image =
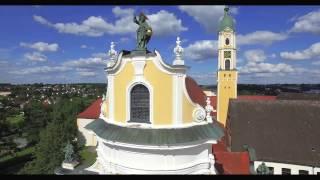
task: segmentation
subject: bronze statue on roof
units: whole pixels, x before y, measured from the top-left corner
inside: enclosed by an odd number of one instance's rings
[[[151,39],[152,33],[152,29],[146,21],[148,18],[143,14],[145,13],[140,13],[138,21],[136,16],[134,16],[134,22],[139,25],[139,28],[137,30],[137,42],[136,46],[137,46],[136,50],[141,50],[146,51],[147,49],[147,45],[150,39]]]

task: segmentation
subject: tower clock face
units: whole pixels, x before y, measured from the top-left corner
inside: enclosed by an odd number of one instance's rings
[[[224,51],[224,58],[231,58],[231,51]]]

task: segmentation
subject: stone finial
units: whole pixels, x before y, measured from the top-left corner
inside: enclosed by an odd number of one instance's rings
[[[112,66],[112,64],[113,66],[115,62],[118,54],[116,50],[114,49],[115,45],[114,41],[113,43],[112,41],[110,45],[110,50],[108,51],[109,61],[107,64],[108,67]]]
[[[173,65],[184,65],[184,60],[182,59],[183,51],[184,51],[182,47],[180,46],[181,40],[180,42],[180,37],[177,37],[176,43],[176,47],[174,49],[175,57],[175,61],[174,59]]]
[[[207,97],[206,102],[207,104],[205,108],[206,110],[206,116],[207,122],[213,123],[212,122],[211,112],[213,111],[213,107],[211,106],[211,102],[209,97]]]

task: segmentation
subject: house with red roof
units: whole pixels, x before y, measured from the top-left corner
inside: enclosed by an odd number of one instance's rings
[[[82,112],[77,115],[77,123],[79,134],[79,140],[83,142],[85,145],[86,146],[95,146],[97,145],[97,141],[95,136],[94,134],[89,132],[88,130],[84,128],[86,125],[99,118],[100,114],[101,105],[102,101],[102,98],[100,98],[95,101],[87,108]]]

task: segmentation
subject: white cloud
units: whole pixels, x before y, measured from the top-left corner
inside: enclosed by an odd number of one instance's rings
[[[319,61],[312,62],[312,65],[317,65],[318,66],[319,65],[320,67],[320,61]]]
[[[276,64],[266,63],[250,63],[252,64],[248,64],[243,67],[239,68],[240,69],[240,73],[287,73],[294,72],[294,68],[290,65],[283,63]]]
[[[94,53],[93,52],[92,57],[104,59],[107,59],[108,57],[107,53]]]
[[[94,37],[101,36],[106,32],[111,32],[112,26],[112,25],[106,22],[102,17],[98,16],[99,17],[91,16],[80,24],[74,23],[76,22],[68,23],[52,23],[44,18],[40,16],[38,16],[34,15],[34,20],[42,24],[55,28],[58,32],[63,33],[79,35],[83,35],[90,36]]]
[[[267,55],[265,55],[264,51],[259,49],[254,49],[256,50],[249,50],[245,52],[244,51],[244,56],[247,61],[247,64],[239,68],[240,73],[243,74],[258,73],[262,73],[261,77],[262,76],[266,76],[266,73],[290,73],[295,72],[295,69],[290,65],[284,63],[280,63],[276,64],[266,63],[265,60],[267,59]]]
[[[8,61],[2,61],[1,59],[0,64],[8,64]]]
[[[41,24],[46,25],[50,25],[48,26],[53,25],[51,23],[44,18],[40,16],[36,15],[34,15],[33,18],[35,21],[40,23]]]
[[[313,44],[308,48],[304,50],[297,51],[291,52],[281,52],[280,54],[281,58],[289,60],[304,60],[309,59],[320,56],[320,42]]]
[[[118,19],[113,23],[108,21],[104,19],[100,16],[91,16],[84,20],[80,23],[73,22],[65,23],[53,23],[41,16],[35,15],[33,17],[34,20],[40,23],[56,29],[58,32],[63,33],[88,36],[95,37],[103,36],[105,34],[133,34],[136,32],[137,26],[133,21],[134,10],[129,8],[125,9],[121,9],[120,7],[116,7],[112,9],[114,14]],[[175,34],[181,31],[187,30],[187,28],[182,26],[181,20],[176,18],[175,14],[162,10],[157,13],[148,15],[147,15],[150,20],[151,26],[155,28],[154,31],[154,35],[162,35]]]
[[[43,62],[47,61],[47,57],[45,55],[38,52],[34,52],[32,53],[28,53],[24,54],[24,56],[27,60],[37,62]]]
[[[196,73],[190,73],[189,76],[193,78],[199,85],[212,84],[214,84],[216,81],[216,72],[210,71],[212,72]]]
[[[88,77],[92,77],[98,75],[94,72],[82,71],[81,71],[77,73],[81,76]]]
[[[37,42],[32,44],[30,43],[26,43],[22,42],[21,41],[20,46],[28,48],[34,49],[41,52],[48,51],[54,52],[58,50],[59,46],[57,43],[53,43],[51,44],[44,42]]]
[[[82,68],[103,68],[106,64],[106,62],[101,58],[95,57],[92,57],[88,58],[81,58],[77,60],[67,61],[62,64],[67,67]]]
[[[212,59],[217,56],[218,48],[218,42],[214,40],[200,40],[202,41],[197,41],[192,44],[190,44],[184,49],[185,55],[185,59],[188,59],[197,61],[201,61],[209,59]]]
[[[244,56],[246,60],[247,59],[248,62],[253,63],[263,62],[266,58],[266,56],[263,50],[256,49],[254,50],[249,50],[244,52]]]
[[[130,41],[130,38],[126,37],[121,37],[120,39],[120,43],[126,43]]]
[[[288,35],[284,33],[276,33],[269,31],[257,31],[243,35],[239,34],[238,36],[237,34],[237,44],[240,45],[247,45],[258,44],[269,45],[276,41],[280,41],[284,40],[288,38]]]
[[[290,31],[291,32],[308,32],[316,34],[320,34],[320,10],[316,10],[318,11],[314,11],[302,16],[293,19],[297,22],[294,23],[294,25]]]
[[[54,67],[46,66],[37,66],[39,67],[26,68],[14,71],[11,71],[8,73],[20,75],[38,74],[54,73],[57,72],[63,72],[71,70],[72,69],[67,67],[61,66],[52,66]]]
[[[129,8],[125,9],[123,9],[117,6],[118,7],[114,7],[112,10],[113,14],[117,17],[120,17],[133,16],[134,12],[134,9]]]
[[[190,16],[192,17],[208,31],[211,32],[217,32],[219,23],[224,14],[224,10],[225,6],[217,5],[218,6],[208,5],[199,5],[193,6],[187,5],[189,6],[181,6],[177,7],[182,11],[185,12]],[[230,11],[233,14],[237,14],[238,10],[237,8],[231,8]]]
[[[174,35],[178,34],[179,32],[188,30],[188,28],[183,26],[182,24],[182,20],[177,18],[174,14],[164,10],[161,10],[155,14],[147,15],[148,18],[150,22],[150,26],[153,27],[153,32],[155,36]]]
[[[96,49],[92,46],[89,46],[85,44],[80,45],[80,48],[83,49],[89,49],[91,50]]]
[[[273,53],[268,57],[275,58],[278,56],[274,53]]]
[[[218,48],[218,44],[216,40],[201,40],[188,45],[185,49],[185,56],[189,59],[198,61],[202,61],[207,59],[212,58],[217,56]],[[244,35],[238,35],[237,38],[237,43],[239,46],[242,45],[263,44],[270,44],[274,42],[275,41],[279,41],[287,39],[289,37],[285,34],[279,33],[275,33],[268,31],[255,31],[255,32]],[[273,54],[269,57],[275,58],[276,56],[277,55]],[[259,52],[254,52],[257,53]]]

